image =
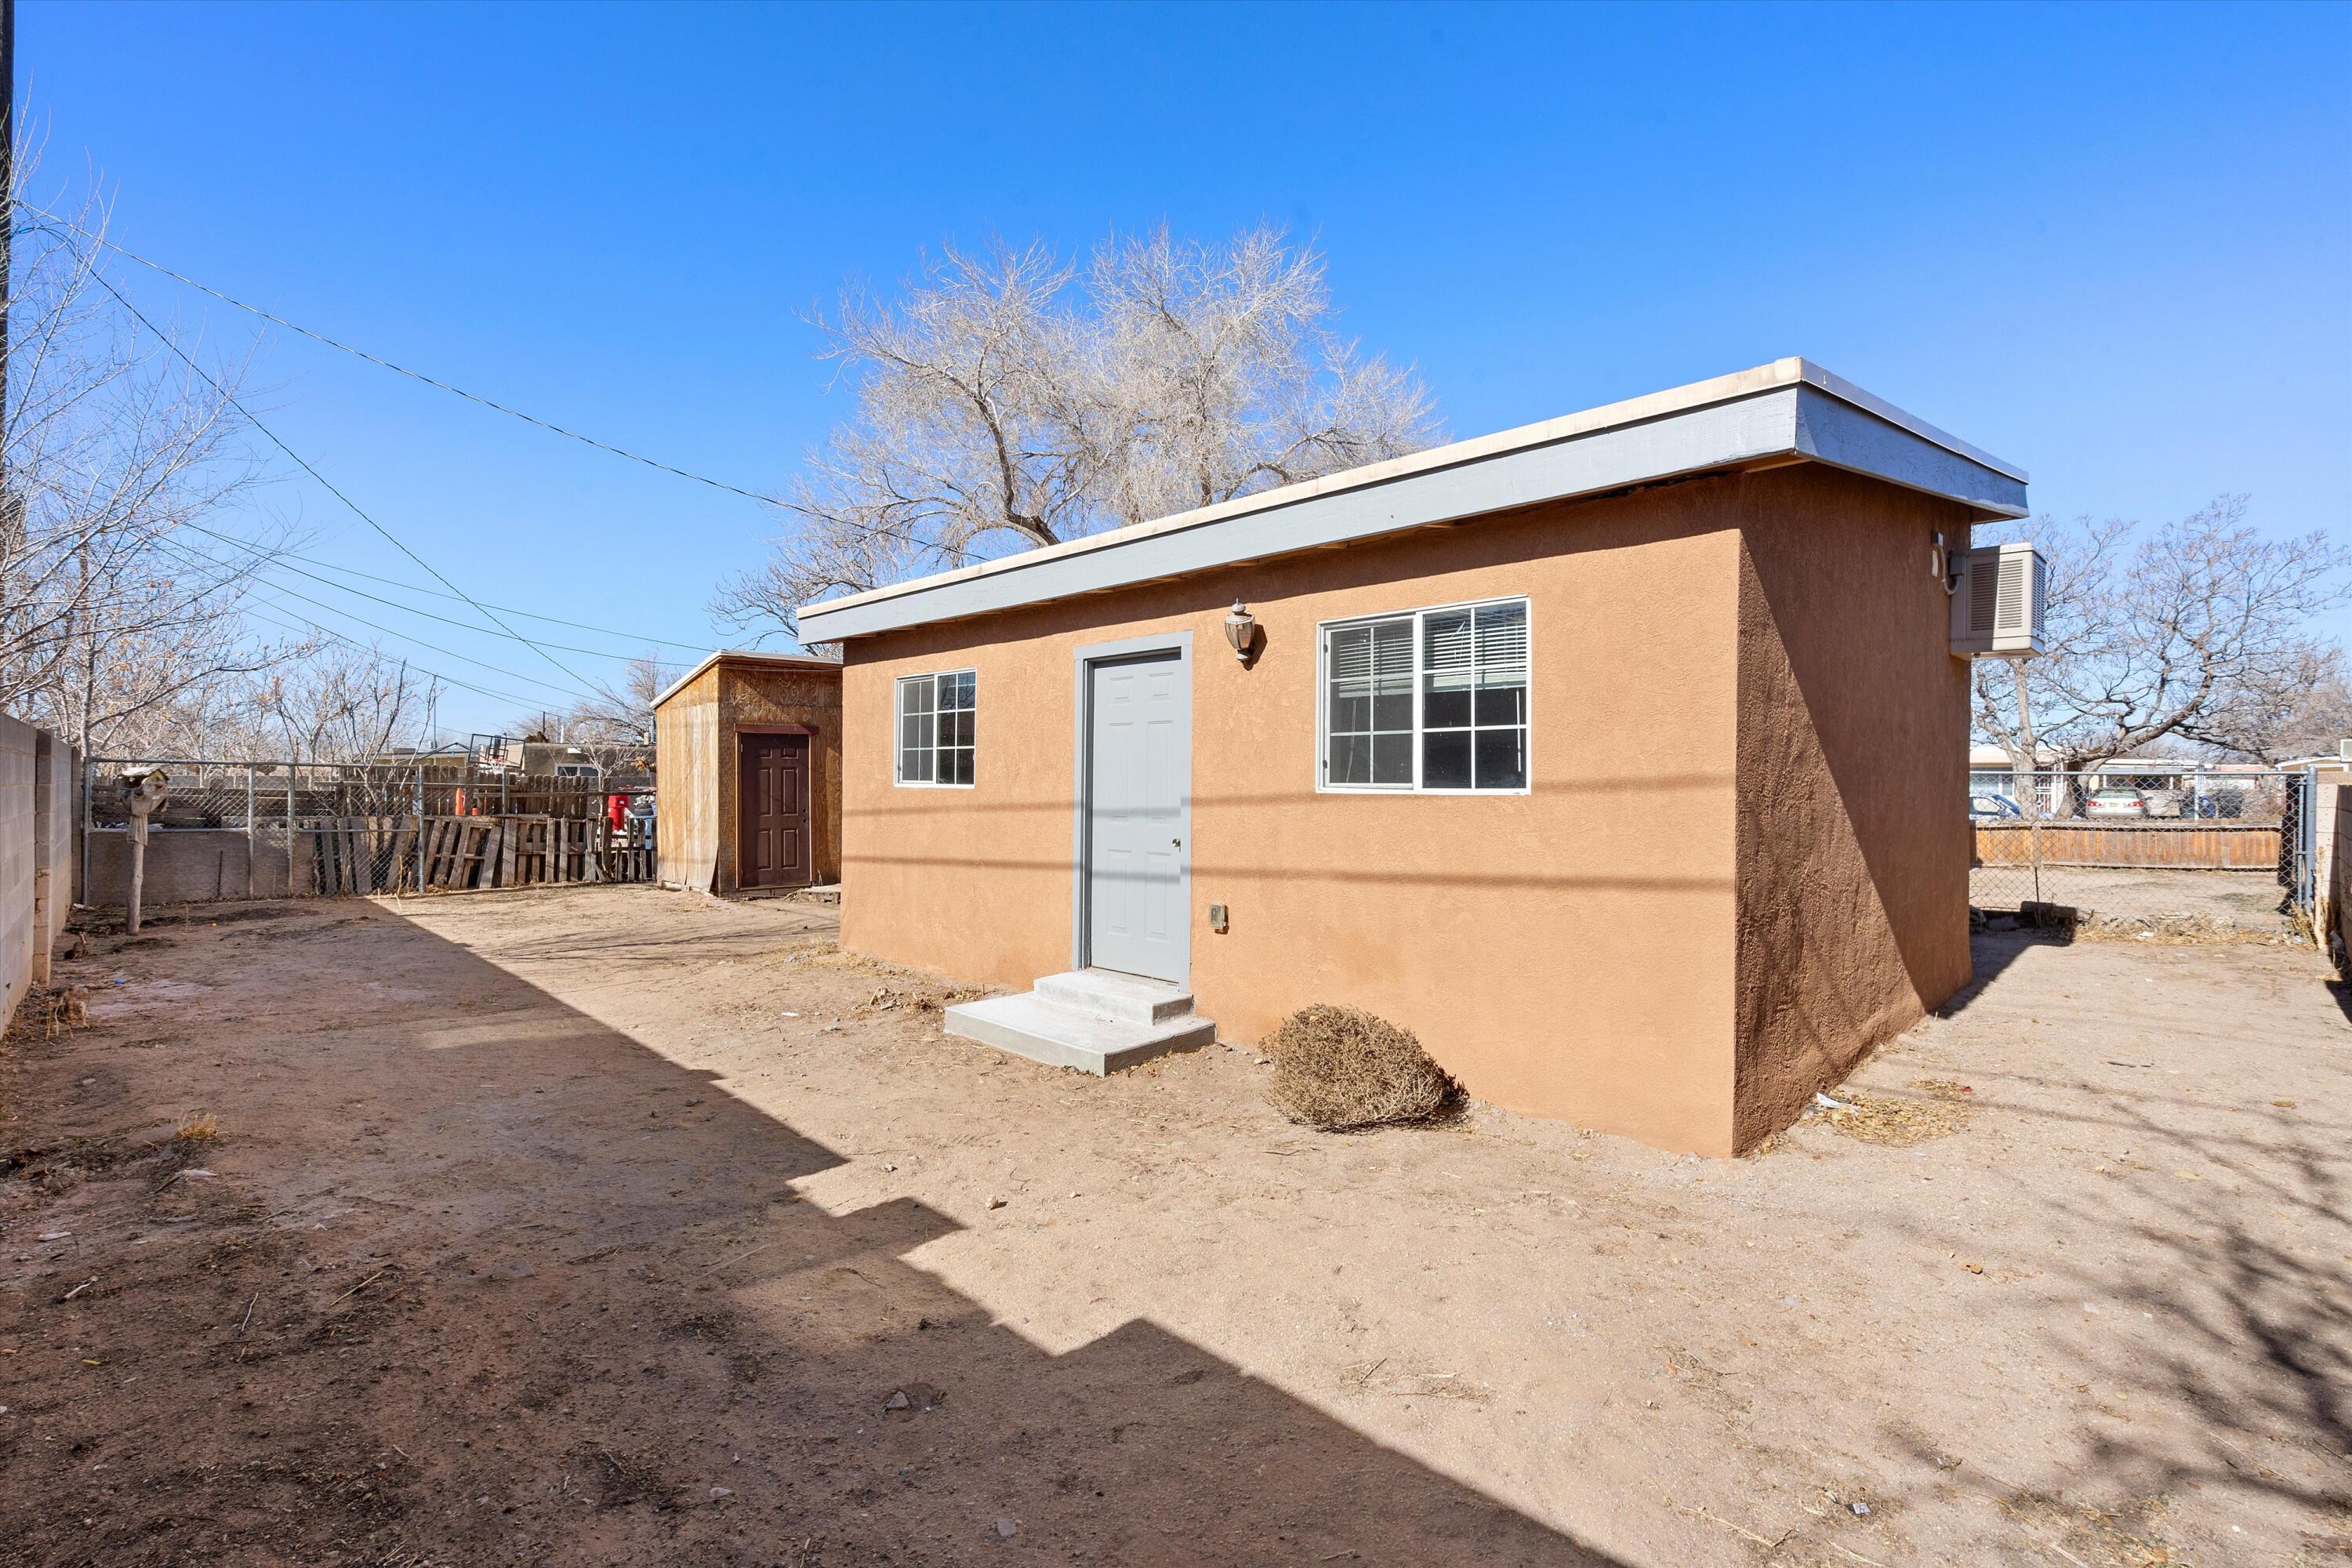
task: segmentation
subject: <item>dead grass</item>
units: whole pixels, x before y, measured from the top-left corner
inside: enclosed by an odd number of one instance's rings
[[[34,993],[16,1010],[5,1030],[5,1037],[11,1040],[51,1039],[89,1024],[89,992],[85,986],[73,985]]]
[[[1822,1113],[1832,1129],[1857,1141],[1895,1147],[1909,1147],[1958,1132],[1967,1125],[1975,1110],[1971,1088],[1948,1079],[1915,1079],[1910,1086],[1927,1098],[1916,1099],[1845,1092],[1832,1097],[1845,1102]]]
[[[2062,1552],[2065,1561],[2084,1564],[2084,1568],[2189,1568],[2189,1562],[2172,1546],[2155,1538],[2168,1509],[2168,1500],[2161,1495],[2114,1509],[2073,1506],[2042,1493],[2019,1492],[1998,1500],[1998,1507],[2031,1536]]]
[[[2091,916],[2073,928],[2074,941],[2092,942],[2139,942],[2153,945],[2239,945],[2287,946],[2308,945],[2308,940],[2292,931],[2245,927],[2200,914],[2182,913],[2158,917]]]
[[[208,1111],[197,1110],[186,1113],[181,1118],[174,1134],[175,1141],[184,1146],[196,1147],[209,1144],[217,1141],[222,1134],[217,1118]]]
[[[1426,1121],[1438,1115],[1457,1100],[1459,1087],[1423,1051],[1414,1035],[1360,1010],[1317,1004],[1293,1014],[1260,1044],[1274,1062],[1267,1100],[1292,1121],[1333,1131]]]

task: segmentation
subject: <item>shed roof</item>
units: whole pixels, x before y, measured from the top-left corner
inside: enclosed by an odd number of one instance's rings
[[[716,649],[656,695],[651,705],[657,710],[680,690],[714,666],[722,663],[749,663],[802,668],[838,675],[842,668],[840,661],[803,655],[785,655],[750,650]]]
[[[797,615],[803,641],[834,641],[1063,598],[1627,486],[1778,458],[1818,461],[1967,504],[1984,519],[2026,515],[2026,472],[1927,424],[1801,358],[1785,358],[1763,366],[940,574],[805,606]]]

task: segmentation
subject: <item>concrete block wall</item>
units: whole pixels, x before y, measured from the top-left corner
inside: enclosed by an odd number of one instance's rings
[[[53,950],[72,905],[78,759],[73,750],[49,734],[15,720],[0,716],[0,1026],[4,1026],[30,992],[47,984]]]
[[[78,857],[74,854],[79,820],[79,755],[74,748],[48,732],[37,731],[34,795],[33,933],[32,982],[35,986],[47,986],[56,942],[62,934],[77,894]]]
[[[0,716],[0,1026],[5,1025],[32,988],[36,942],[35,879],[37,831],[36,783],[39,735],[34,727]]]

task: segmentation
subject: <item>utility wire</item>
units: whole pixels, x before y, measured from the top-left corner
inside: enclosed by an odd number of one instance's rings
[[[593,693],[593,684],[570,668],[540,644],[515,632],[351,499],[291,448],[130,301],[99,269],[92,268],[89,275],[173,354],[285,455],[377,532],[511,637],[527,645],[583,689]]]
[[[476,632],[486,630],[471,623],[415,607],[386,597],[350,586],[291,564],[281,559],[273,559],[257,567],[257,571],[281,570],[293,573],[338,591],[352,595],[404,612]],[[548,647],[599,658],[630,660],[641,656],[628,653],[616,653],[549,642]],[[295,591],[281,584],[272,584],[287,592]]]
[[[764,504],[782,507],[790,504],[780,498],[706,476],[588,436],[370,353],[230,295],[131,250],[106,237],[80,227],[59,216],[20,200],[23,205],[139,264],[247,312],[327,346],[596,449],[677,477]]]
[[[219,532],[193,522],[182,522],[183,526],[241,549],[265,551],[276,564],[290,560],[306,562],[331,572],[362,578],[428,596],[461,600],[465,596],[364,572],[299,552],[270,550],[233,535]],[[679,641],[567,620],[518,608],[484,602],[486,607],[531,620],[612,636],[634,641],[669,647],[701,655],[710,651],[705,645]],[[329,583],[331,586],[354,593],[361,592],[338,583]],[[554,647],[564,648],[565,645],[550,644]],[[591,652],[594,650],[566,649],[570,651]],[[614,658],[637,656],[600,655]],[[405,605],[394,606],[406,609]],[[314,575],[304,571],[303,575]]]
[[[248,608],[242,612],[255,620],[299,636],[321,635],[362,652],[374,652],[367,646],[319,623],[296,616],[302,624],[289,624]],[[541,699],[517,695],[474,684],[409,661],[409,667],[442,683],[481,695],[524,704],[527,709],[541,702]]]
[[[113,240],[21,199],[17,205],[132,261],[236,308],[333,349],[594,448],[679,478],[767,505],[790,510],[793,504],[784,499],[696,472],[585,435],[373,353],[239,299],[131,250]],[[939,544],[885,524],[867,522],[852,525],[860,532],[891,538],[924,550],[939,550]]]
[[[560,686],[427,642],[410,634],[377,623],[335,605],[316,599],[281,584],[269,582],[268,587],[384,634],[405,640],[427,649],[523,682],[541,686],[567,697],[576,695]],[[159,539],[155,542],[199,564],[236,571],[240,569],[175,542]],[[275,598],[263,595],[266,601],[306,622],[310,619]],[[540,698],[518,699],[518,700],[542,701]],[[259,592],[247,584],[247,592]],[[511,698],[511,693],[499,693]]]

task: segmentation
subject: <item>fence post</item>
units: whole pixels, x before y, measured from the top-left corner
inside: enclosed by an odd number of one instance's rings
[[[257,844],[255,828],[256,793],[254,766],[248,763],[245,770],[245,803],[244,822],[247,858],[245,897],[249,900],[255,897],[255,862]]]
[[[79,848],[80,877],[78,889],[82,902],[89,900],[89,857],[94,826],[94,806],[93,802],[97,763],[86,755],[82,760],[81,843]]]
[[[299,896],[295,877],[296,809],[296,764],[290,760],[287,764],[286,825],[287,828],[286,869],[286,896],[291,898]]]
[[[426,852],[425,840],[425,798],[423,762],[417,764],[415,801],[417,823],[415,852],[415,890],[421,894],[425,887]]]

